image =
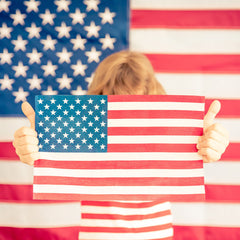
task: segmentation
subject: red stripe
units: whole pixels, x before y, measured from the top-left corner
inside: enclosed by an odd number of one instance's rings
[[[154,201],[154,200],[175,202],[183,202],[187,201],[191,202],[196,201],[202,201],[206,198],[204,194],[190,194],[180,195],[182,194],[174,195],[156,195],[158,194],[150,195],[151,194],[145,195],[133,195],[135,194],[123,195],[119,194],[113,195],[114,194],[109,195],[103,194],[105,195],[89,194],[91,195],[83,194],[85,195],[79,194],[69,194],[49,193],[34,193],[33,196],[34,199],[40,199],[61,200],[68,199],[72,201],[92,200],[99,201],[109,201],[107,200],[114,201],[122,200],[129,201]]]
[[[92,200],[94,201],[82,201],[81,204],[83,206],[91,206],[112,207],[129,208],[150,208],[157,205],[161,205],[164,204],[165,206],[165,202],[157,200],[158,201],[144,202],[126,202],[108,201],[96,201]]]
[[[240,99],[218,99],[221,103],[221,109],[217,116],[217,117],[226,118],[240,118]],[[214,99],[206,99],[206,113],[209,108],[210,105]]]
[[[185,239],[194,240],[222,240],[238,240],[240,235],[240,231],[238,227],[233,228],[229,227],[219,227],[199,226],[181,226],[178,225],[174,226],[174,240],[187,240]]]
[[[240,200],[240,185],[211,185],[207,184],[205,187],[206,193],[206,200],[209,201],[221,201],[238,202],[239,204]]]
[[[41,203],[41,204],[45,203],[47,204],[58,203],[71,202],[69,201],[61,201],[41,200],[33,200],[33,186],[31,185],[22,185],[4,184],[0,184],[0,190],[1,188],[0,195],[0,201],[3,202],[7,202],[24,203],[34,204]]]
[[[156,110],[111,110],[109,111],[108,112],[108,119],[119,119],[123,118],[126,119],[135,118],[133,119],[140,118],[173,118],[192,119],[203,119],[203,112],[201,111],[189,111],[169,110],[160,110],[162,111]]]
[[[195,29],[240,29],[240,10],[180,10],[182,11],[176,10],[131,10],[131,28],[158,28]]]
[[[35,239],[33,240],[54,239],[59,240],[74,239],[78,239],[79,231],[80,231],[80,227],[76,226],[77,227],[61,227],[63,226],[56,228],[51,227],[41,228],[26,228],[6,227],[0,227],[0,239],[3,240],[24,240],[22,239],[28,240]]]
[[[222,154],[221,160],[225,160],[229,161],[227,160],[234,161],[240,161],[240,143],[230,143],[223,155]]]
[[[202,96],[192,96],[174,95],[108,95],[108,102],[160,102],[158,101],[165,102],[186,102],[199,103],[203,103],[205,102],[205,98]]]
[[[134,228],[128,227],[98,227],[94,226],[90,227],[86,226],[81,226],[80,228],[80,232],[89,232],[93,233],[94,232],[113,233],[142,233],[147,232],[164,230],[172,228],[172,224],[170,223],[168,224],[159,225],[147,227]]]
[[[108,144],[108,152],[195,152],[197,151],[196,144]]]
[[[40,166],[41,168],[46,167],[65,169],[169,169],[169,166],[171,166],[171,169],[186,169],[201,168],[203,167],[202,162],[201,160],[197,160],[191,161],[192,160],[180,161],[175,161],[153,160],[136,160],[126,161],[127,159],[120,161],[70,161],[67,159],[64,161],[54,161],[42,159],[35,162],[35,167]]]
[[[82,219],[98,219],[123,220],[129,221],[136,220],[150,219],[171,215],[170,209],[165,211],[157,212],[156,213],[148,214],[140,215],[142,214],[134,215],[129,215],[111,214],[102,214],[90,213],[86,213],[82,212]],[[121,210],[119,210],[119,213],[121,213]],[[129,214],[130,212],[132,210],[129,210]],[[139,208],[139,212],[141,211]]]
[[[108,127],[108,134],[109,136],[114,135],[149,135],[149,132],[151,132],[151,135],[186,135],[197,136],[201,136],[203,132],[202,128],[192,127]]]
[[[129,177],[117,178],[91,178],[89,175],[89,178],[85,178],[81,177],[77,178],[71,177],[58,177],[46,176],[42,177],[38,176],[34,176],[34,184],[40,184],[67,185],[90,186],[146,186],[195,186],[204,185],[204,181],[203,177],[199,177],[177,178],[169,178],[165,177],[163,178],[159,177],[159,178],[154,177],[150,178],[133,178]]]
[[[151,62],[155,71],[157,72],[178,73],[225,73],[232,74],[230,73],[239,74],[240,72],[240,55],[226,55],[228,54],[222,55],[212,55],[208,54],[200,55],[195,55],[193,54],[189,55],[181,54],[177,55],[171,54],[145,54]]]

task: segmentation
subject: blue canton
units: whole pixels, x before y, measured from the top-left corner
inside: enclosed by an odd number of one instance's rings
[[[94,71],[100,62],[109,55],[115,52],[128,48],[129,16],[129,0],[80,0],[26,0],[22,1],[18,0],[0,0],[0,116],[14,116],[22,114],[20,105],[24,101],[28,101],[34,108],[34,97],[37,95],[83,95],[87,92],[88,87],[92,80]],[[8,104],[6,108],[6,101]]]
[[[83,95],[85,96],[71,96],[59,95],[57,96],[36,96],[35,102],[36,110],[36,130],[38,134],[39,144],[39,151],[44,152],[107,152],[107,96]]]

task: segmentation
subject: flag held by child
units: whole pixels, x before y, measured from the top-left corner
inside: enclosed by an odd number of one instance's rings
[[[203,131],[204,97],[196,96],[131,95],[99,96],[92,95],[78,96],[57,95],[52,96],[36,96],[36,129],[38,133],[40,153],[40,159],[35,163],[34,172],[34,199],[81,200],[153,200],[157,199],[173,201],[198,201],[204,199],[204,183],[203,164],[201,158],[197,153],[196,144]]]

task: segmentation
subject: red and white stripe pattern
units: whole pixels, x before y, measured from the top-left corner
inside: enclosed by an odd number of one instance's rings
[[[38,199],[71,200],[133,200],[141,201],[156,200],[187,201],[200,200],[204,199],[204,181],[203,164],[201,158],[197,153],[196,144],[202,132],[204,109],[204,97],[190,96],[154,96],[124,95],[114,96],[110,95],[108,99],[108,145],[107,153],[57,152],[40,152],[40,160],[35,162],[34,173],[34,198]]]
[[[148,56],[154,67],[158,79],[164,87],[168,94],[206,95],[206,111],[213,99],[219,99],[222,107],[217,120],[230,131],[230,145],[218,163],[205,164],[206,202],[190,203],[173,203],[174,239],[178,240],[187,239],[198,240],[209,239],[222,240],[239,238],[240,218],[240,180],[239,176],[240,160],[239,150],[240,146],[240,67],[240,1],[230,0],[209,1],[205,0],[200,1],[182,0],[151,0],[147,1],[139,0],[132,0],[131,5],[131,20],[130,43],[132,49],[142,52]]]

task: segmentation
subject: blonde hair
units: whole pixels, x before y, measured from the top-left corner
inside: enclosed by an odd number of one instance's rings
[[[127,51],[122,51],[113,54],[104,59],[99,65],[96,70],[91,84],[88,91],[88,95],[123,95],[132,94],[147,95],[166,94],[162,86],[155,77],[154,71],[152,66],[150,62],[147,57],[142,54],[137,52]]]

